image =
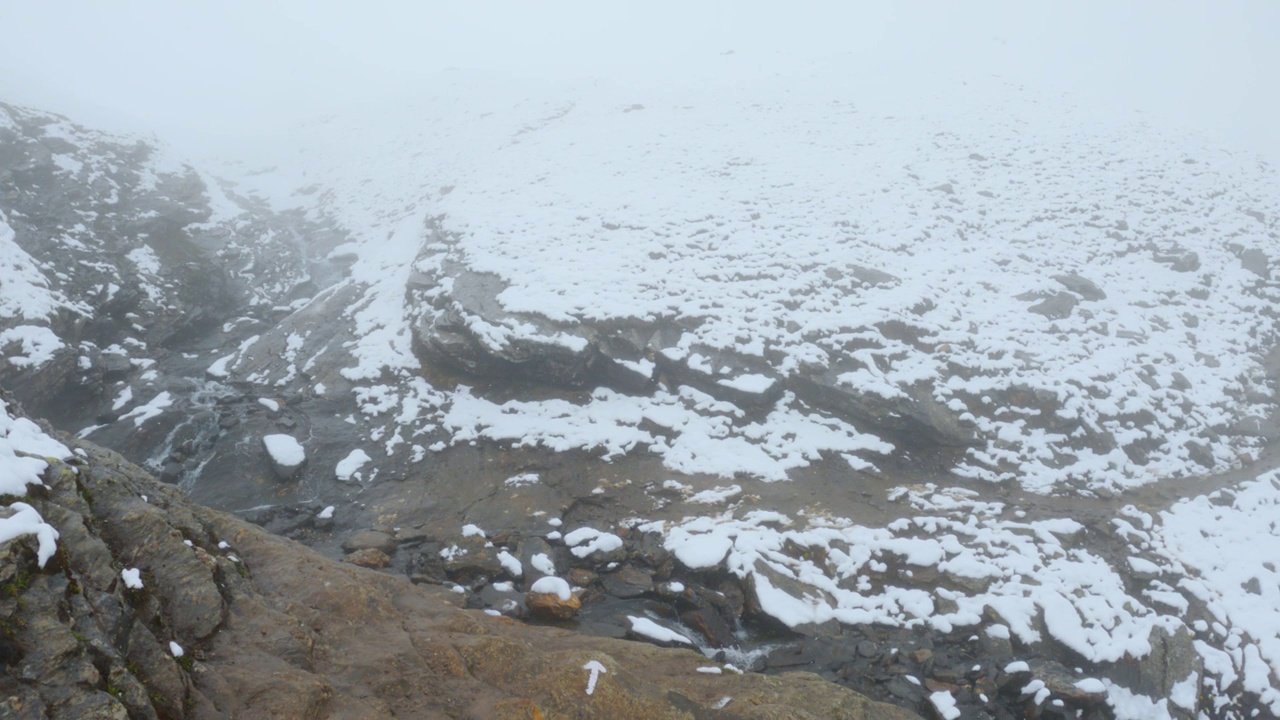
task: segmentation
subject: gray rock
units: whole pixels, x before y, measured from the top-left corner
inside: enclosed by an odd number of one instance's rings
[[[1240,253],[1240,260],[1242,268],[1252,273],[1265,280],[1271,280],[1271,275],[1270,268],[1271,260],[1265,252],[1257,248],[1249,248]]]
[[[1195,440],[1187,440],[1184,444],[1190,459],[1205,468],[1213,468],[1216,464],[1216,460],[1208,444]]]
[[[496,549],[482,537],[473,535],[456,539],[452,544],[446,544],[440,551],[445,573],[451,580],[465,584],[483,578],[491,578],[499,576],[505,572],[501,563],[498,559]]]
[[[602,576],[601,581],[606,592],[615,597],[622,598],[634,598],[652,592],[654,588],[653,578],[649,575],[629,565],[625,565],[615,571]]]
[[[1042,294],[1038,296],[1044,299],[1027,309],[1031,312],[1040,314],[1052,320],[1068,318],[1079,302],[1078,298],[1074,294],[1066,292],[1057,292],[1046,296]],[[1037,296],[1025,296],[1019,296],[1019,299],[1030,300]]]
[[[1142,657],[1134,658],[1128,657],[1108,669],[1108,675],[1116,682],[1134,692],[1154,698],[1169,698],[1175,685],[1183,682],[1190,677],[1198,690],[1203,672],[1203,660],[1196,651],[1190,633],[1183,625],[1170,632],[1161,625],[1153,628],[1148,638],[1151,646],[1151,652]],[[1196,717],[1195,709],[1185,709],[1169,703],[1169,711],[1176,720],[1191,720]]]
[[[738,642],[730,626],[716,609],[709,607],[701,607],[681,612],[679,617],[682,623],[698,631],[710,647],[719,648],[734,647]]]
[[[1063,285],[1066,289],[1079,295],[1086,300],[1094,301],[1106,299],[1106,294],[1094,282],[1074,273],[1054,275],[1054,279]]]
[[[760,593],[764,590],[759,578],[763,578],[772,589],[783,592],[796,598],[811,597],[832,607],[836,606],[834,599],[826,592],[811,585],[803,583],[776,570],[761,560],[757,560],[744,583],[746,602],[745,613],[785,627],[794,632],[809,636],[819,636],[839,633],[839,625],[834,619],[819,624],[807,623],[789,625],[765,613]]]
[[[523,571],[522,579],[526,588],[547,574],[533,565],[533,558],[537,555],[545,555],[553,564],[555,560],[555,554],[547,541],[540,537],[522,537],[517,544],[516,555],[521,563]]]
[[[904,388],[903,396],[888,399],[878,393],[863,391],[840,382],[839,376],[852,368],[838,364],[818,374],[798,375],[792,378],[790,387],[801,400],[813,406],[848,418],[861,425],[874,429],[877,435],[887,436],[896,445],[908,448],[969,446],[977,440],[973,426],[961,421],[954,412],[934,400],[931,386],[925,384]]]
[[[398,544],[397,539],[388,533],[375,530],[365,530],[354,533],[342,543],[342,550],[347,553],[353,553],[361,550],[376,549],[388,555],[394,554]]]
[[[1170,266],[1175,272],[1193,272],[1200,269],[1201,263],[1198,253],[1182,248],[1177,248],[1168,252],[1153,252],[1152,256],[1155,261]]]

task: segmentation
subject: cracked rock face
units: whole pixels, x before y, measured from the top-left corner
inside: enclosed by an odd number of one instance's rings
[[[112,452],[66,439],[78,454],[68,463],[54,461],[27,499],[59,533],[57,555],[41,569],[35,562],[34,542],[22,539],[0,545],[0,711],[8,717],[149,719],[247,717],[304,718],[408,717],[819,718],[906,720],[914,714],[864,698],[810,674],[708,677],[695,671],[710,662],[698,654],[520,624],[455,607],[454,593],[325,559],[307,549],[231,517],[195,505]],[[389,547],[389,537],[371,532],[352,540],[363,551]],[[589,695],[584,665],[593,660],[606,668]],[[120,569],[137,570],[142,587],[123,581]]]

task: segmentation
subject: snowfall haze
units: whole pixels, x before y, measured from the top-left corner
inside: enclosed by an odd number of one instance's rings
[[[851,56],[861,72],[884,79],[910,96],[913,79],[942,72],[975,75],[997,74],[1047,93],[1070,93],[1100,109],[1145,111],[1157,123],[1195,131],[1280,159],[1280,101],[1273,74],[1280,65],[1280,5],[1263,0],[1035,3],[853,2],[571,2],[381,2],[365,5],[327,1],[173,3],[145,0],[115,3],[69,0],[55,3],[6,3],[0,14],[7,38],[0,48],[0,93],[9,100],[61,112],[91,126],[152,131],[197,153],[212,143],[260,133],[261,129],[367,103],[407,97],[441,71],[460,69],[540,80],[603,77],[641,83],[749,82],[751,78],[800,71],[832,56]]]
[[[333,556],[447,588],[490,615],[513,614],[531,592],[606,634],[700,649],[717,661],[696,671],[768,670],[781,641],[849,663],[826,673],[948,720],[1004,704],[1074,702],[1119,720],[1280,717],[1280,544],[1280,401],[1280,2],[374,2],[67,2],[4,2],[0,17],[0,492],[25,500],[0,509],[0,545],[23,538],[40,566],[74,544],[47,502],[51,468],[91,462],[81,440],[116,450],[200,504],[235,513]],[[712,596],[710,576],[743,599],[736,610],[702,604],[726,630],[651,609]],[[165,582],[143,554],[109,573],[133,592],[160,590]],[[905,696],[868,677],[895,662],[937,685],[891,670]],[[201,646],[177,636],[168,654],[203,659]],[[586,697],[618,678],[590,666]],[[977,691],[980,679],[1008,684],[993,701]],[[466,556],[493,560],[477,575]]]

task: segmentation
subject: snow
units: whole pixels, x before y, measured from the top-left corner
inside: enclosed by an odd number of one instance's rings
[[[555,594],[563,601],[568,601],[572,594],[569,583],[562,579],[557,577],[548,575],[535,581],[530,587],[529,592],[545,594]]]
[[[135,568],[129,568],[121,570],[121,576],[124,583],[127,588],[139,590],[143,588],[143,583],[141,577],[140,570]]]
[[[523,473],[507,478],[503,483],[508,487],[518,487],[535,484],[539,482],[539,475],[536,473]]]
[[[280,404],[275,400],[267,398],[259,398],[258,403],[272,412],[278,412],[280,408]]]
[[[29,368],[40,367],[52,359],[57,351],[63,348],[64,344],[53,331],[46,327],[31,325],[17,325],[0,331],[0,350],[7,352],[15,346],[20,350],[17,354],[7,355],[3,359],[16,367]]]
[[[1086,678],[1074,683],[1074,686],[1083,692],[1093,694],[1100,694],[1106,692],[1106,686],[1101,680],[1094,678]]]
[[[1185,138],[990,78],[919,78],[909,99],[834,59],[796,76],[779,75],[730,86],[511,85],[458,72],[427,80],[420,104],[316,123],[264,150],[243,182],[283,208],[325,199],[325,210],[355,233],[338,254],[353,261],[349,281],[362,295],[344,318],[359,332],[345,376],[358,384],[417,368],[407,325],[425,308],[404,306],[403,290],[411,266],[436,282],[442,308],[460,271],[488,273],[502,283],[497,313],[467,318],[491,344],[525,341],[580,347],[583,338],[515,317],[541,317],[569,328],[610,320],[687,319],[689,330],[664,352],[736,393],[761,393],[809,368],[830,370],[844,389],[898,399],[917,387],[980,434],[982,442],[957,468],[971,478],[1012,479],[1046,493],[1069,479],[1116,488],[1205,471],[1188,456],[1187,441],[1205,442],[1217,471],[1258,447],[1257,439],[1222,431],[1270,406],[1259,375],[1261,342],[1275,322],[1260,312],[1267,297],[1236,256],[1243,249],[1267,249],[1267,239],[1244,209],[1274,211],[1275,175],[1243,156],[1187,145]],[[583,404],[553,400],[493,403],[467,388],[444,393],[440,408],[453,443],[485,438],[561,449],[602,447],[609,458],[646,446],[678,471],[781,479],[819,452],[847,454],[856,468],[884,441],[791,400],[783,405],[788,426],[745,428],[668,390],[668,395],[597,394]],[[1164,442],[1141,461],[1088,444],[1091,435],[1107,435],[1127,446],[1158,435]],[[1015,388],[1039,398],[1076,434],[1056,432],[1008,394]],[[1069,293],[1078,304],[1068,316],[1052,320],[1029,310],[1052,293]],[[310,199],[277,190],[315,183],[333,190]],[[773,439],[790,432],[808,446],[794,454]],[[672,416],[657,437],[634,411],[646,418]],[[1199,269],[1175,270],[1174,259],[1194,253]],[[377,167],[369,177],[352,178],[351,167]],[[623,113],[639,96],[645,96],[644,112]],[[1126,428],[1128,417],[1156,418]],[[1102,289],[1096,296],[1073,273]],[[1033,177],[1037,193],[1021,189]]]
[[[133,399],[133,394],[131,386],[126,385],[117,396],[113,402],[112,407],[112,411],[117,411],[129,404]]]
[[[118,420],[133,419],[135,427],[141,427],[146,421],[158,416],[166,409],[173,405],[173,397],[167,390],[158,394],[147,403],[139,406],[119,416]]]
[[[153,276],[161,274],[161,265],[153,249],[145,245],[134,249],[126,253],[126,257],[132,262],[139,271]]]
[[[1275,519],[1280,508],[1280,471],[1271,471],[1241,485],[1179,502],[1153,519],[1144,513],[1134,519],[1153,521],[1149,532],[1132,527],[1131,543],[1147,543],[1157,556],[1178,569],[1177,588],[1204,604],[1226,633],[1216,633],[1223,642],[1230,633],[1245,633],[1253,642],[1249,649],[1232,656],[1234,670],[1242,675],[1246,688],[1258,693],[1260,702],[1280,714],[1280,692],[1272,678],[1280,677],[1280,616],[1275,609],[1275,598],[1280,597],[1280,544],[1274,543]],[[1248,592],[1244,587],[1255,582],[1262,593]]]
[[[711,674],[718,675],[723,673],[722,668],[715,666],[701,666],[696,668],[696,672],[706,674]]]
[[[44,485],[41,476],[49,464],[40,457],[67,459],[72,454],[65,446],[47,435],[31,420],[10,415],[7,401],[0,397],[0,495],[25,496],[28,485]],[[31,456],[18,456],[18,452],[26,453]]]
[[[11,415],[7,401],[0,397],[0,495],[26,496],[28,485],[44,485],[41,476],[50,464],[41,458],[69,459],[72,454],[65,446],[48,436],[33,421]],[[26,502],[16,501],[8,505],[0,519],[0,544],[21,537],[31,535],[37,539],[37,562],[41,569],[54,554],[59,533],[54,527],[45,522],[37,510]]]
[[[1108,691],[1107,702],[1113,710],[1116,720],[1172,720],[1174,716],[1169,711],[1167,698],[1157,700],[1131,691],[1108,680],[1104,680]]]
[[[89,308],[71,303],[61,292],[50,289],[50,282],[34,259],[17,244],[15,230],[8,224],[6,215],[0,210],[0,276],[5,280],[0,288],[0,320],[37,321],[47,321],[57,310],[66,309],[88,316]],[[8,341],[0,341],[0,348]]]
[[[536,553],[530,559],[530,563],[535,570],[546,575],[554,575],[556,570],[554,563],[546,553]]]
[[[331,519],[333,516],[335,510],[335,506],[327,506],[318,513],[316,517],[319,519]]]
[[[306,455],[303,446],[292,436],[284,434],[271,434],[263,436],[262,441],[267,451],[275,463],[285,467],[292,467],[300,465],[305,461]]]
[[[591,527],[583,527],[564,535],[564,541],[571,549],[571,553],[579,558],[584,558],[594,553],[608,553],[623,547],[623,540],[615,534],[602,532]]]
[[[512,576],[517,578],[523,576],[523,567],[519,559],[518,559],[505,550],[498,551],[497,557],[503,568]]]
[[[184,649],[176,642],[170,641],[168,646],[173,657],[180,658],[185,655]]]
[[[1198,674],[1192,671],[1187,677],[1173,685],[1170,691],[1169,702],[1178,707],[1192,712],[1197,708],[1198,689]]]
[[[477,536],[482,538],[486,537],[485,531],[475,524],[467,524],[462,527],[461,532],[463,537]]]
[[[730,379],[717,381],[720,385],[745,392],[759,394],[765,392],[774,386],[777,381],[767,376],[756,374],[745,374],[736,376]]]
[[[939,691],[929,694],[928,699],[940,718],[944,720],[956,720],[961,716],[961,712],[957,706],[954,696],[948,691]]]
[[[735,484],[727,487],[718,487],[697,493],[687,498],[687,502],[698,504],[717,504],[722,503],[733,497],[742,493],[742,489],[740,485]]]
[[[16,538],[33,534],[37,540],[37,563],[42,569],[56,551],[56,544],[59,534],[57,530],[45,522],[37,510],[25,502],[14,502],[7,506],[8,515],[0,518],[0,545]]]
[[[342,460],[338,463],[335,469],[335,475],[338,480],[343,481],[349,481],[354,478],[358,480],[362,478],[359,471],[365,464],[371,461],[370,456],[361,449],[354,449]]]
[[[647,618],[632,616],[626,616],[631,624],[631,631],[635,634],[649,638],[661,643],[678,643],[692,646],[693,642],[685,636],[662,626]]]
[[[732,540],[728,537],[718,534],[693,534],[682,528],[674,528],[667,536],[665,546],[684,566],[695,570],[713,567],[719,564],[725,557],[732,545]]]

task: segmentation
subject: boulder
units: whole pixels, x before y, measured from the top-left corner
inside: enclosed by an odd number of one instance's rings
[[[345,553],[352,553],[369,549],[375,549],[387,555],[393,554],[396,550],[398,542],[395,537],[388,533],[376,530],[363,530],[352,534],[343,541],[342,548]]]
[[[365,548],[350,553],[344,558],[345,562],[355,565],[368,568],[377,569],[388,567],[392,562],[390,557],[384,551],[374,548]]]
[[[581,599],[571,591],[568,583],[558,578],[548,576],[534,583],[529,592],[525,594],[524,600],[529,612],[535,617],[547,620],[569,620],[582,608]]]
[[[604,590],[609,594],[618,598],[631,598],[638,597],[653,591],[654,585],[652,576],[629,565],[625,565],[613,572],[603,575],[601,579]]]
[[[1169,711],[1174,720],[1190,720],[1196,717],[1194,694],[1201,686],[1200,682],[1203,671],[1203,660],[1196,650],[1190,633],[1184,625],[1172,630],[1158,624],[1149,632],[1148,640],[1152,651],[1140,657],[1127,656],[1108,670],[1107,675],[1117,683],[1136,693],[1155,698],[1173,698],[1175,685],[1185,686],[1190,678],[1193,691],[1191,707],[1181,706],[1174,702],[1169,703]]]
[[[282,434],[267,434],[260,439],[276,477],[282,480],[290,480],[306,462],[306,454],[301,444],[290,435]]]
[[[839,625],[833,618],[815,619],[810,609],[834,608],[836,604],[833,598],[825,591],[797,580],[776,569],[763,560],[757,560],[745,582],[746,613],[803,635],[813,636],[828,635],[839,632]]]

